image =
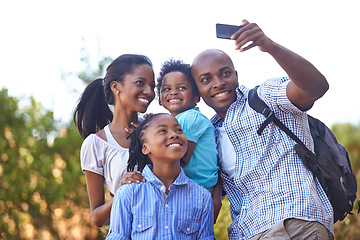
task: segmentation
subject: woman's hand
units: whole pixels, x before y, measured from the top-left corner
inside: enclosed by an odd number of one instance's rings
[[[133,182],[139,184],[141,182],[145,182],[146,180],[141,174],[141,172],[137,171],[135,172],[126,172],[124,176],[121,178],[120,185],[121,187],[124,184],[128,184]]]

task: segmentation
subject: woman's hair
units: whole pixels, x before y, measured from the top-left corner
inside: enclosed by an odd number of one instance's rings
[[[191,72],[190,64],[186,64],[181,60],[177,60],[171,59],[167,61],[166,61],[162,64],[159,76],[157,79],[157,83],[156,88],[158,96],[160,96],[161,89],[163,81],[165,75],[171,72],[176,72],[174,71],[180,72],[186,75],[192,87],[193,91],[193,95],[199,96],[199,92],[195,82],[192,77]]]
[[[113,114],[108,105],[114,105],[114,96],[110,85],[112,81],[123,82],[125,75],[132,73],[136,67],[143,64],[149,64],[152,68],[152,63],[149,58],[143,55],[129,54],[124,54],[115,59],[106,69],[106,74],[104,78],[99,78],[93,81],[87,86],[82,94],[74,111],[73,120],[81,136],[85,138],[89,135],[98,131],[111,122],[113,118]]]
[[[142,153],[142,150],[144,142],[144,133],[147,128],[148,127],[150,122],[156,117],[160,115],[169,115],[166,113],[159,113],[155,114],[151,114],[147,117],[144,120],[131,134],[129,137],[130,137],[131,141],[129,149],[129,156],[127,170],[130,171],[134,171],[136,165],[138,171],[142,171],[146,164],[151,164],[151,162],[150,158]]]

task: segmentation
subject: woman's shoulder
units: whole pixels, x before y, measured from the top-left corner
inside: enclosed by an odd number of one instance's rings
[[[105,146],[107,142],[100,137],[96,134],[91,134],[85,138],[82,144],[82,146],[81,148],[89,149],[90,148],[95,149],[101,146]]]
[[[91,149],[94,151],[100,151],[115,150],[123,151],[127,152],[128,150],[129,149],[119,146],[121,145],[115,146],[111,144],[105,140],[100,136],[96,133],[97,134],[91,134],[86,138],[85,139],[82,144],[81,149]]]
[[[86,137],[82,144],[81,149],[80,156],[81,158],[88,157],[104,158],[104,157],[109,151],[112,152],[114,151],[112,150],[116,150],[116,147],[111,145],[97,135],[95,134],[91,134],[87,137]]]

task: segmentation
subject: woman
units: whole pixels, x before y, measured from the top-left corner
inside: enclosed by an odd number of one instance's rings
[[[126,172],[128,158],[129,154],[128,149],[130,144],[130,140],[126,138],[129,134],[127,130],[134,124],[139,124],[138,113],[144,113],[155,96],[154,89],[155,85],[154,74],[151,61],[145,56],[141,55],[125,54],[117,58],[108,66],[104,79],[99,78],[90,83],[84,91],[79,101],[74,113],[74,122],[79,132],[84,139],[81,149],[81,163],[82,169],[85,175],[90,205],[92,220],[99,228],[110,220],[110,214],[113,198],[105,203],[104,184],[110,191],[112,197],[119,187],[121,178]],[[114,105],[114,112],[111,111],[108,105]]]

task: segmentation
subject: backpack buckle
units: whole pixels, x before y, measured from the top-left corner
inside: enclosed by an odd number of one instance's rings
[[[264,108],[262,112],[262,116],[263,115],[267,118],[270,116],[271,112],[271,110],[267,108]]]

